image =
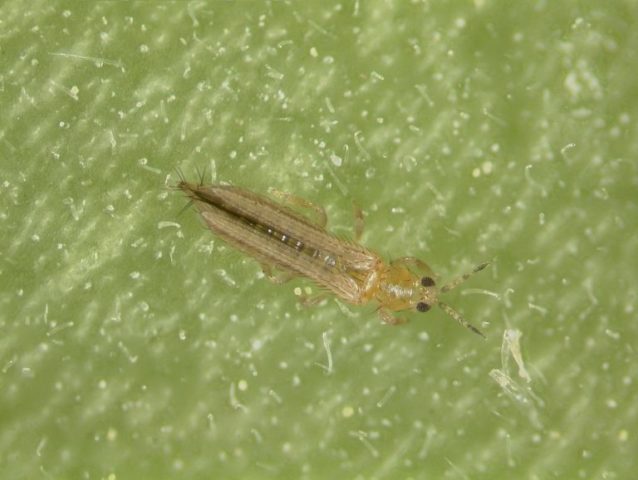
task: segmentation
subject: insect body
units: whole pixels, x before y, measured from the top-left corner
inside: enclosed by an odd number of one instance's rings
[[[352,304],[377,303],[380,317],[388,324],[398,324],[406,321],[394,316],[389,312],[413,309],[424,313],[436,304],[462,325],[481,335],[480,331],[465,321],[459,313],[439,300],[439,294],[449,291],[465,280],[473,273],[482,270],[488,263],[477,266],[472,273],[463,276],[439,289],[427,264],[413,257],[403,257],[387,263],[372,251],[357,243],[334,236],[325,229],[326,217],[324,210],[300,198],[277,192],[287,203],[313,209],[320,219],[314,221],[283,204],[242,188],[226,185],[205,185],[192,183],[182,180],[177,185],[191,200],[210,229],[229,244],[259,261],[267,275],[276,280],[272,273],[273,267],[284,272],[287,277],[302,276],[309,278],[341,299]]]

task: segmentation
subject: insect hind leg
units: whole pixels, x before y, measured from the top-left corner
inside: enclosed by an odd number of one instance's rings
[[[264,274],[268,280],[275,284],[283,284],[298,276],[293,273],[285,271],[275,271],[271,266],[266,264],[262,264],[261,266]]]
[[[271,188],[269,191],[273,196],[294,207],[298,207],[310,210],[314,213],[315,221],[321,228],[325,228],[327,221],[327,215],[324,208],[310,201],[290,193]]]

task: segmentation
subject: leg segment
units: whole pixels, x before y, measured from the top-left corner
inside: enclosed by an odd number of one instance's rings
[[[409,269],[414,269],[420,274],[434,279],[437,277],[429,265],[421,260],[415,257],[401,257],[391,262],[392,265],[406,266]]]
[[[306,294],[300,296],[300,302],[303,307],[307,307],[316,306],[324,300],[328,298],[328,292],[322,292],[314,295],[304,295]]]
[[[266,264],[262,264],[262,270],[265,276],[272,282],[276,284],[281,284],[285,283],[290,280],[296,276],[294,273],[283,271],[274,272],[272,267]]]
[[[404,318],[394,317],[388,310],[381,308],[377,310],[380,317],[383,322],[389,325],[398,325],[408,323]]]
[[[315,217],[315,221],[321,228],[325,228],[327,221],[327,215],[324,208],[313,203],[305,199],[292,194],[271,188],[269,191],[272,195],[284,202],[294,207],[298,207],[312,210]]]

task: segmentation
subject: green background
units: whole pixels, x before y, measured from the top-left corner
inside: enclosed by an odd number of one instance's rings
[[[638,165],[638,7],[631,1],[295,2],[65,2],[8,0],[0,6],[0,472],[1,478],[135,478],[626,479],[635,474],[638,445],[637,273]],[[263,279],[258,265],[215,240],[173,189],[176,167],[193,179],[205,168],[207,181],[227,181],[265,193],[270,187],[292,192],[327,207],[331,230],[343,236],[351,233],[353,200],[367,213],[363,243],[388,258],[413,254],[427,261],[445,281],[493,258],[494,264],[445,298],[488,335],[487,342],[461,328],[437,309],[399,328],[380,325],[373,306],[355,307],[332,301],[310,309],[299,306],[293,290],[311,285],[298,280],[278,287]],[[520,350],[530,382],[522,378],[502,338],[507,329],[521,331]]]

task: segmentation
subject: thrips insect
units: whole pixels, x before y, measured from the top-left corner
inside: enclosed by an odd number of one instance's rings
[[[421,312],[427,312],[434,304],[463,326],[482,336],[481,332],[467,321],[453,308],[439,300],[439,295],[456,287],[473,274],[485,268],[489,263],[480,264],[470,272],[439,288],[435,282],[433,272],[426,263],[414,257],[403,257],[386,263],[378,254],[355,242],[339,238],[326,230],[326,215],[324,209],[302,198],[281,192],[273,192],[283,203],[274,201],[262,195],[235,186],[216,184],[207,185],[191,183],[182,179],[177,185],[194,204],[208,227],[227,243],[258,261],[269,278],[279,283],[296,276],[306,277],[348,303],[355,304],[378,303],[378,314],[385,323],[394,325],[406,322],[390,313],[412,309]],[[315,221],[284,204],[314,210]],[[272,268],[282,271],[278,277]],[[357,238],[362,229],[357,227]]]

